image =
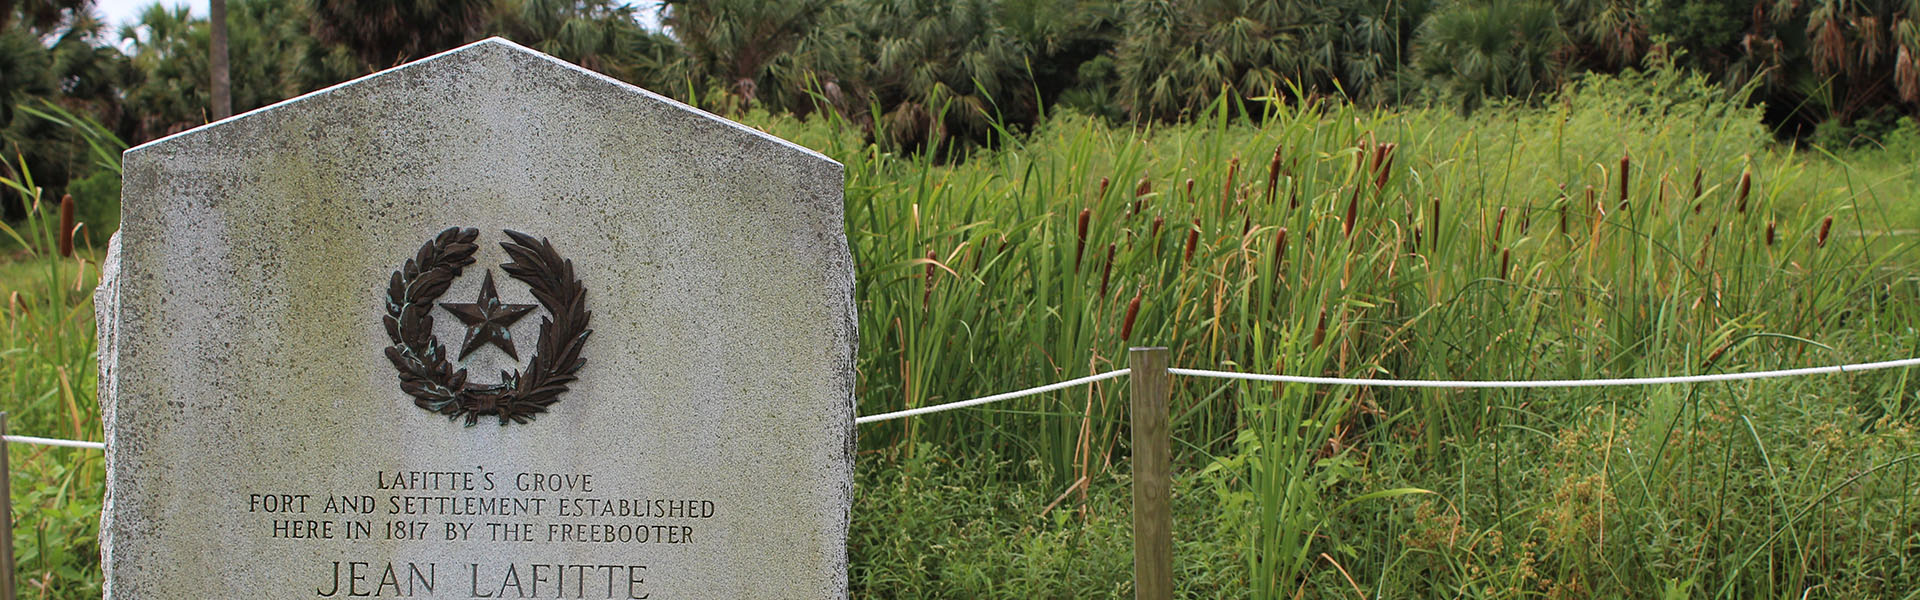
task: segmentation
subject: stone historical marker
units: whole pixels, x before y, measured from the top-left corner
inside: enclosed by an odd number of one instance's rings
[[[348,598],[844,598],[850,510],[855,329],[852,266],[843,231],[841,165],[815,153],[496,38],[141,146],[125,153],[125,199],[114,272],[99,293],[109,488],[101,538],[109,599]]]

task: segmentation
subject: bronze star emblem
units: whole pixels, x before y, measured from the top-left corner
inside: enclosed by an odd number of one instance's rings
[[[538,305],[528,304],[506,304],[499,299],[490,269],[486,274],[478,299],[473,303],[440,303],[441,307],[452,313],[468,327],[460,356],[462,361],[472,352],[483,345],[490,343],[501,349],[514,359],[518,361],[517,353],[508,327],[531,312]]]

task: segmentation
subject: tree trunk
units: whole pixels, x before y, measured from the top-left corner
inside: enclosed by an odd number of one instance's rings
[[[210,47],[211,94],[212,98],[211,119],[216,121],[232,116],[232,109],[228,43],[228,34],[225,0],[210,0]]]

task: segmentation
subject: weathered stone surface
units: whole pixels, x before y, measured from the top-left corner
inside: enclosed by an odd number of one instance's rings
[[[851,262],[842,228],[841,166],[817,154],[496,38],[135,148],[125,153],[125,197],[116,271],[100,292],[103,413],[106,419],[109,485],[101,536],[110,599],[313,598],[365,595],[446,598],[834,598],[846,596],[845,539],[851,496],[854,317]],[[434,235],[451,226],[478,230],[476,260],[428,308],[439,343],[476,386],[528,365],[554,307],[543,305],[506,327],[520,360],[489,343],[458,361],[466,327],[438,303],[474,303],[490,270],[503,304],[539,305],[529,286],[505,271],[507,229],[545,239],[572,264],[592,315],[576,382],[533,422],[503,425],[485,415],[472,427],[416,406],[386,350],[389,281]]]

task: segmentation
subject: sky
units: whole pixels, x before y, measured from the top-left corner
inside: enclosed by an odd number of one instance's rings
[[[134,23],[147,6],[157,3],[173,6],[189,5],[193,15],[203,17],[208,13],[208,0],[96,0],[96,10],[110,27],[109,31],[117,31],[120,26]],[[638,9],[640,22],[650,30],[660,30],[658,3],[651,1],[633,2]]]
[[[96,10],[112,30],[117,30],[119,26],[130,24],[137,20],[146,7],[156,3],[156,0],[96,0]],[[189,5],[194,15],[204,17],[208,12],[208,0],[158,0],[158,2],[170,6]]]

